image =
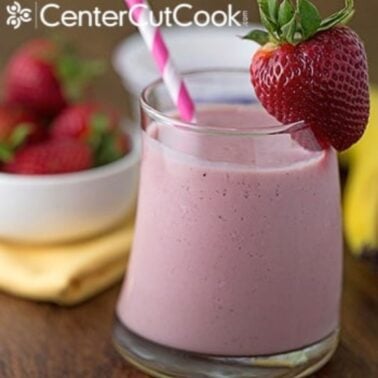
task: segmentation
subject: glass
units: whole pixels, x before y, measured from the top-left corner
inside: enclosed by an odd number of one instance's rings
[[[127,274],[117,307],[113,336],[116,347],[127,360],[155,377],[302,377],[318,369],[328,361],[337,347],[342,274],[342,243],[339,178],[336,152],[332,149],[320,149],[310,129],[304,124],[280,125],[258,105],[251,88],[248,72],[233,70],[215,70],[189,73],[185,78],[197,105],[197,125],[179,121],[168,93],[160,80],[145,89],[141,99],[143,152],[135,238]]]

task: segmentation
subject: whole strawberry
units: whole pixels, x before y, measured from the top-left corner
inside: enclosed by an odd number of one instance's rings
[[[120,122],[119,118],[115,111],[99,103],[82,103],[66,108],[55,120],[52,125],[50,133],[53,139],[60,140],[69,138],[85,142],[92,148],[95,158],[97,166],[107,164],[118,159],[126,154],[129,149],[129,140],[119,130]]]
[[[58,44],[46,39],[39,39],[30,41],[21,47],[10,60],[5,71],[5,95],[7,103],[17,104],[30,109],[47,117],[56,116],[70,101],[79,97],[93,75],[99,73],[100,67],[97,62],[85,62],[79,59],[75,53],[61,48]]]
[[[28,146],[17,152],[12,161],[4,165],[3,170],[8,173],[30,175],[44,175],[59,174],[75,172],[89,169],[93,167],[93,158],[91,150],[85,143],[74,140],[62,140],[58,141],[50,140],[37,144]]]
[[[368,67],[365,49],[358,35],[345,25],[354,13],[353,0],[346,0],[346,5],[343,10],[322,21],[319,12],[309,0],[298,0],[295,8],[290,0],[258,0],[262,21],[268,31],[254,30],[244,38],[256,41],[263,45],[253,58],[250,69],[252,82],[257,96],[268,112],[284,123],[290,123],[303,121],[310,126],[321,145],[329,144],[340,151],[345,150],[358,141],[364,133],[369,117],[369,106]]]
[[[5,162],[10,160],[17,149],[26,144],[37,142],[44,138],[44,128],[40,121],[36,115],[26,110],[16,106],[12,106],[0,105],[0,162]]]

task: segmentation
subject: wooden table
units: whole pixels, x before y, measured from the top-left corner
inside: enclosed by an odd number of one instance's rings
[[[119,290],[118,285],[96,298],[80,306],[72,308],[61,308],[54,305],[34,303],[0,294],[0,378],[32,378],[79,377],[108,378],[112,377],[133,378],[146,378],[147,376],[138,372],[121,359],[111,344],[111,331],[114,308]],[[317,378],[378,378],[378,267],[356,260],[347,254],[345,267],[344,296],[342,311],[342,333],[340,346],[335,356],[327,366],[312,377]]]

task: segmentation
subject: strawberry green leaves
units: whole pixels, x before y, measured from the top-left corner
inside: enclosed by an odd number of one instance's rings
[[[277,44],[283,42],[295,43],[295,37],[298,25],[297,24],[298,12],[294,7],[291,0],[283,0],[282,2],[279,0],[257,0],[262,24],[267,30],[267,35],[263,34],[263,32],[254,30],[242,38],[252,40],[260,44],[264,44],[269,41]]]
[[[269,33],[265,31],[256,29],[257,30],[253,30],[246,35],[241,38],[244,39],[254,41],[261,45],[264,45],[269,42]]]
[[[292,21],[294,16],[295,10],[290,0],[284,0],[280,5],[279,7],[278,20],[279,25],[286,25],[291,21]]]
[[[267,6],[270,18],[273,20],[276,20],[278,15],[279,5],[277,1],[275,0],[267,0]]]
[[[9,144],[11,148],[15,149],[22,145],[25,141],[27,137],[31,134],[31,130],[33,127],[33,125],[28,123],[21,123],[16,127],[10,136],[9,140]]]
[[[282,36],[284,40],[289,43],[294,44],[295,42],[295,36],[297,25],[297,12],[294,8],[290,0],[284,0],[281,4],[279,10],[278,19],[279,25],[282,25],[281,30]]]
[[[270,17],[275,14],[270,10],[272,10],[272,6],[273,0],[257,0],[260,12],[261,21],[263,25],[268,31],[270,35],[274,40],[278,37],[277,30],[277,26],[274,18]],[[274,3],[278,4],[276,0],[274,0]]]
[[[13,131],[10,135],[7,141],[2,141],[0,144],[0,162],[5,163],[11,161],[14,156],[14,152],[25,142],[26,138],[30,135],[31,131],[32,125],[28,123],[22,123],[16,126]]]
[[[66,53],[60,57],[57,63],[57,72],[64,85],[65,94],[71,99],[77,102],[82,96],[89,83],[95,78],[102,75],[105,70],[105,66],[102,61],[92,60],[83,60],[71,53]]]
[[[282,33],[283,41],[294,45],[295,43],[296,45],[296,38],[295,40],[297,27],[297,22],[295,17],[293,17],[289,22],[282,27]]]
[[[91,130],[89,138],[89,143],[95,152],[100,148],[100,146],[102,141],[107,133],[109,133],[110,125],[110,121],[108,115],[100,112],[95,112],[91,117],[90,122]]]
[[[254,30],[242,38],[252,40],[262,45],[268,42],[272,42],[277,44],[288,43],[295,45],[311,38],[320,31],[325,31],[338,25],[347,23],[354,14],[354,0],[345,0],[345,7],[340,11],[323,20],[316,6],[309,0],[257,0],[259,8],[262,24],[268,31]]]
[[[353,16],[355,12],[354,7],[354,1],[352,0],[346,0],[345,3],[345,8],[344,8],[340,11],[335,13],[327,18],[321,22],[321,27],[320,25],[319,31],[324,31],[329,29],[337,25],[343,24],[347,24],[349,21]]]
[[[0,162],[2,163],[6,163],[12,160],[13,156],[13,153],[10,147],[2,143],[0,143]]]
[[[318,30],[322,22],[320,14],[317,8],[308,0],[298,0],[298,5],[299,24],[301,31],[303,40],[306,40],[313,36]]]

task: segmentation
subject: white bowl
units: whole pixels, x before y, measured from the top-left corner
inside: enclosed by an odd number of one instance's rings
[[[134,136],[132,151],[126,156],[118,161],[102,167],[86,171],[68,174],[44,176],[13,175],[0,173],[0,239],[26,243],[50,243],[65,242],[94,236],[112,227],[125,218],[134,207],[138,184],[140,147],[138,137]]]

